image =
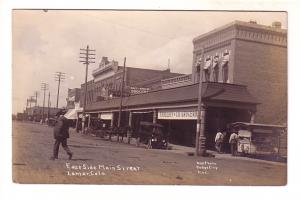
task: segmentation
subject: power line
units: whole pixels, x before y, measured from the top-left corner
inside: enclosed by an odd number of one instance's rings
[[[158,37],[163,38],[165,38],[173,40],[175,38],[173,37],[168,35],[160,34],[156,33],[158,32],[151,31],[144,29],[138,28],[133,26],[129,26],[124,24],[117,23],[109,20],[99,19],[98,20],[98,21],[102,21],[103,22],[111,25],[112,24],[125,28],[130,30],[134,30],[136,31],[145,33],[149,35]]]

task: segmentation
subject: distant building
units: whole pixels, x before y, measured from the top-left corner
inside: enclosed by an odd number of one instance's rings
[[[24,116],[26,116],[27,120],[38,121],[40,121],[42,118],[44,112],[44,118],[53,118],[60,109],[61,108],[51,107],[43,107],[45,108],[38,106],[33,106],[35,107],[26,108],[26,110],[24,112]]]
[[[113,98],[120,96],[123,74],[123,66],[119,66],[118,62],[113,60],[109,61],[107,57],[102,57],[99,67],[92,72],[93,80],[87,82],[87,104]],[[125,71],[124,84],[124,95],[126,96],[149,92],[152,91],[162,89],[161,80],[164,79],[173,77],[178,76],[184,74],[174,73],[170,72],[170,69],[162,70],[143,69],[141,68],[126,67]],[[81,93],[80,104],[83,105],[84,99],[85,84],[81,84]]]

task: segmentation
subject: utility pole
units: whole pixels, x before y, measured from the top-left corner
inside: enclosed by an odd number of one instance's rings
[[[87,89],[87,81],[88,71],[88,67],[90,63],[95,63],[94,58],[95,60],[95,50],[89,49],[89,45],[87,45],[86,49],[80,49],[80,59],[82,60],[78,61],[86,65],[85,79],[84,100],[83,104],[82,121],[82,133],[85,134],[85,111],[86,107]],[[91,56],[93,57],[90,57]]]
[[[36,100],[35,105],[35,107],[37,107],[37,103],[38,99],[37,99],[39,94],[38,91],[36,91],[34,92],[35,96],[35,102]]]
[[[59,96],[60,86],[60,82],[64,82],[63,81],[65,78],[65,73],[61,72],[56,72],[55,75],[55,81],[58,81],[57,97],[57,99],[56,108],[58,109]]]
[[[42,123],[44,123],[44,115],[45,101],[45,91],[48,90],[48,84],[46,83],[41,83],[41,90],[44,91],[43,105],[42,112]]]
[[[29,99],[29,106],[31,109],[31,103],[34,102],[34,96],[30,96]]]
[[[121,122],[122,106],[123,95],[124,85],[125,76],[126,62],[126,56],[124,59],[123,72],[121,86],[120,102],[119,114],[118,121],[118,128],[120,131]],[[117,136],[117,141],[119,141],[119,134]],[[119,133],[119,131],[117,132]]]
[[[50,92],[49,90],[48,99],[48,106],[47,113],[48,125],[49,123],[50,109]]]
[[[201,65],[200,66],[199,75],[199,79],[198,98],[198,108],[197,121],[196,138],[195,155],[198,156],[205,156],[207,155],[206,151],[205,142],[204,129],[203,124],[204,124],[202,115],[201,111],[202,103],[202,85],[203,79],[202,75],[203,71],[204,55],[204,47],[202,47],[201,50],[201,62],[197,64]]]
[[[33,109],[30,108],[32,108],[31,103],[33,103],[35,101],[34,96],[30,96],[28,100],[29,104],[29,109],[27,113],[28,113],[28,117],[34,117],[33,116]],[[29,119],[33,120],[31,118]]]
[[[30,96],[28,100],[29,104],[29,110],[31,107],[31,98]]]
[[[28,102],[29,102],[27,97],[26,102],[26,112],[28,108]]]

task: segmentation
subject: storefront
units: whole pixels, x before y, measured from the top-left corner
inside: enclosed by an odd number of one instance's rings
[[[165,128],[164,127],[165,131],[169,133],[169,137],[170,143],[187,146],[194,146],[195,144],[195,132],[196,128],[197,112],[197,107],[184,107],[186,108],[160,109],[159,109],[157,115],[158,123],[162,124]]]
[[[145,121],[162,124],[165,131],[169,133],[169,138],[171,143],[188,146],[194,146],[196,129],[198,102],[198,84],[152,92],[144,94],[136,95],[123,98],[121,126],[128,126],[132,127],[133,131],[138,131],[140,122]],[[228,123],[239,121],[249,122],[254,120],[254,116],[256,109],[257,102],[249,93],[246,86],[230,84],[216,83],[208,82],[203,84],[202,94],[203,110],[205,118],[204,123],[205,128],[206,144],[208,148],[213,148],[214,140],[215,135],[218,129],[225,131]],[[87,112],[93,112],[97,111],[104,120],[111,120],[116,125],[118,120],[120,99],[113,99],[102,102],[98,102],[92,105],[87,105]]]

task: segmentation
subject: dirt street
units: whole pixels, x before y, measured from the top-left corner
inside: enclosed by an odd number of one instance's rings
[[[73,130],[70,131],[70,138],[68,142],[70,148],[74,153],[73,159],[70,162],[66,153],[60,146],[59,159],[54,161],[50,160],[54,143],[52,127],[24,122],[13,122],[13,181],[19,183],[55,183],[88,184],[161,184],[214,185],[282,185],[286,184],[286,172],[287,168],[285,164],[277,164],[262,162],[254,162],[250,160],[215,158],[206,158],[190,156],[169,150],[147,149],[123,143],[111,142],[100,138],[80,135]]]

